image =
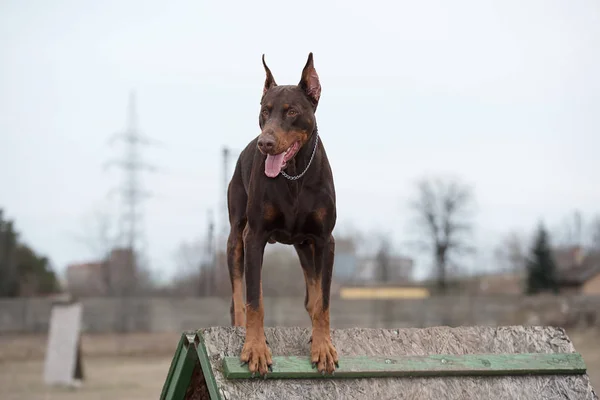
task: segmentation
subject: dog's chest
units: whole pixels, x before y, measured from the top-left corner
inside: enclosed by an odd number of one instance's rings
[[[333,195],[329,193],[327,185],[312,185],[308,184],[300,185],[281,180],[277,182],[271,182],[249,202],[248,219],[258,218],[254,225],[267,232],[271,243],[275,241],[285,244],[296,244],[301,243],[308,239],[327,238],[333,228],[332,224],[335,220],[335,204]]]
[[[310,209],[312,210],[298,208],[297,210],[293,210],[289,209],[284,211],[276,210],[271,220],[267,220],[265,226],[266,230],[270,233],[270,242],[274,241],[285,244],[299,244],[310,238],[320,237],[324,236],[326,230],[325,215],[324,209]]]

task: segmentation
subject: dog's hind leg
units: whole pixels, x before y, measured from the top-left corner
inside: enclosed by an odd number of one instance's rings
[[[232,299],[230,308],[231,322],[233,326],[245,326],[246,321],[245,308],[243,296],[244,259],[244,254],[242,234],[244,221],[233,223],[231,229],[227,244],[227,260],[232,289]]]
[[[331,341],[329,308],[330,298],[330,290],[333,268],[335,242],[332,236],[324,243],[307,243],[294,246],[298,254],[305,278],[306,285],[305,302],[305,307],[312,321],[311,358],[313,365],[317,365],[319,372],[333,373],[338,361],[337,352]]]
[[[231,322],[233,326],[245,326],[246,322],[246,313],[243,295],[244,259],[244,248],[242,235],[246,224],[245,212],[247,197],[240,180],[235,175],[228,189],[228,204],[230,223],[230,232],[227,243],[227,261],[232,288],[232,298],[230,310]]]

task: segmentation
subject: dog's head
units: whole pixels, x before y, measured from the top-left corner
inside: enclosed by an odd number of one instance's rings
[[[302,72],[301,79],[297,85],[277,85],[270,70],[265,62],[264,55],[262,59],[266,74],[259,118],[259,125],[262,131],[257,144],[260,151],[267,156],[265,162],[265,174],[269,177],[274,178],[309,140],[316,126],[315,113],[320,98],[321,88],[318,76],[313,64],[313,55],[310,53],[306,64]]]

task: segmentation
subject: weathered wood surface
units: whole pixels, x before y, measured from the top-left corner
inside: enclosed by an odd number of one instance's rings
[[[586,374],[570,374],[498,376],[399,377],[354,379],[226,379],[223,362],[226,357],[239,358],[244,341],[244,329],[231,327],[201,329],[201,331],[220,397],[224,400],[241,399],[284,399],[289,400],[312,399],[441,399],[479,399],[512,400],[561,399],[598,400]],[[511,326],[507,327],[439,327],[420,329],[365,329],[359,328],[332,330],[332,340],[340,356],[340,369],[344,368],[343,360],[349,357],[391,357],[445,355],[506,354],[535,353],[539,354],[576,353],[572,343],[563,329],[550,327],[534,327]],[[266,328],[265,332],[274,357],[309,357],[311,329],[294,328]]]
[[[363,356],[341,358],[339,367],[333,376],[329,375],[322,376],[312,365],[309,357],[287,356],[273,356],[273,371],[267,375],[267,379],[336,378],[415,377],[434,376],[480,376],[566,374],[586,374],[586,366],[580,353],[521,353],[519,354],[486,354],[446,355],[373,357]],[[249,379],[253,378],[247,366],[242,366],[238,357],[225,357],[223,361],[223,373],[227,379]]]

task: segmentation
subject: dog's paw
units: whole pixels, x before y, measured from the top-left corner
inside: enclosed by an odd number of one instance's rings
[[[242,363],[247,364],[250,371],[253,375],[258,372],[261,376],[265,376],[269,370],[271,370],[272,363],[271,352],[266,342],[265,337],[258,339],[247,339],[243,347],[240,359],[241,359]]]
[[[337,352],[331,341],[330,337],[323,335],[313,335],[312,337],[311,354],[311,360],[313,367],[317,367],[319,373],[323,374],[327,373],[332,374],[334,373],[339,361]]]

